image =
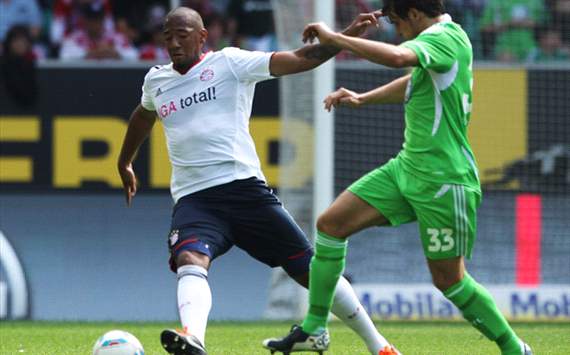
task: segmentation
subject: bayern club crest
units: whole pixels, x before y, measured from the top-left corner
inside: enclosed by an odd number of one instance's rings
[[[214,71],[210,68],[206,68],[205,71],[204,69],[200,75],[200,80],[203,81],[207,81],[211,80],[214,76]]]
[[[172,230],[169,236],[170,245],[173,246],[175,245],[179,238],[179,230],[177,229],[173,229],[175,230]]]

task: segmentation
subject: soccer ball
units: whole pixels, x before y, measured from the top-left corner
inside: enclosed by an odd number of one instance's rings
[[[93,348],[93,355],[144,355],[144,350],[139,340],[134,336],[126,331],[118,330],[111,330],[100,337],[96,342]]]

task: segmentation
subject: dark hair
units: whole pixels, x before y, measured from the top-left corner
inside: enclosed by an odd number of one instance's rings
[[[3,43],[3,55],[12,55],[11,50],[11,45],[14,40],[20,37],[24,37],[30,44],[34,42],[33,41],[29,28],[23,25],[16,25],[12,27],[7,33]]]
[[[408,19],[408,14],[410,9],[414,8],[419,11],[424,13],[431,18],[441,15],[446,11],[442,0],[384,0],[384,4],[382,11],[384,15],[394,14],[403,19]]]
[[[6,92],[7,96],[16,103],[22,106],[28,106],[33,105],[36,100],[38,94],[36,73],[35,60],[31,51],[32,38],[29,30],[26,26],[18,25],[12,27],[8,32],[4,41],[4,51],[0,57],[0,85],[4,86],[5,90],[0,90],[0,95]],[[30,52],[23,54],[17,54],[12,51],[12,43],[19,38],[24,38],[30,43]]]

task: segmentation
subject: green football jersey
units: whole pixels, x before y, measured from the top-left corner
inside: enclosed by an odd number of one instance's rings
[[[459,25],[451,21],[445,21],[434,24],[412,40],[400,44],[414,51],[419,59],[419,65],[414,68],[406,91],[405,108],[405,139],[402,150],[396,158],[401,160],[404,169],[420,178],[430,181],[465,185],[480,189],[480,184],[476,164],[467,136],[467,127],[470,119],[473,79],[472,69],[473,57],[472,47],[469,38]]]

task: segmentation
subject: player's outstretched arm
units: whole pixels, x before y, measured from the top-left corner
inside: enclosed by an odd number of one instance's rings
[[[316,67],[338,54],[341,49],[333,45],[315,44],[317,45],[308,45],[293,51],[285,51],[275,52],[271,58],[270,67],[271,74],[275,76],[279,76],[307,71]],[[381,11],[359,14],[347,28],[342,33],[346,36],[352,37],[355,36],[360,36],[365,33],[366,29],[371,26],[379,27],[378,18],[382,15]],[[304,35],[303,42],[307,41]]]
[[[357,107],[368,104],[378,104],[399,103],[403,103],[405,99],[405,95],[407,84],[411,77],[411,73],[389,83],[367,92],[363,93],[359,93],[343,88],[338,89],[327,96],[324,101],[326,111],[329,111],[334,107],[342,106]]]
[[[145,109],[139,104],[135,109],[131,115],[129,123],[118,160],[118,170],[123,184],[127,205],[130,206],[131,202],[137,191],[137,179],[133,168],[132,163],[139,148],[151,131],[156,119],[156,115],[154,111],[149,111]]]
[[[312,43],[317,37],[321,45],[332,46],[337,48],[349,50],[358,56],[372,62],[395,68],[399,68],[415,66],[419,64],[417,56],[413,51],[407,48],[382,42],[347,36],[345,34],[332,31],[324,22],[308,24],[305,28],[303,34],[303,39]]]

